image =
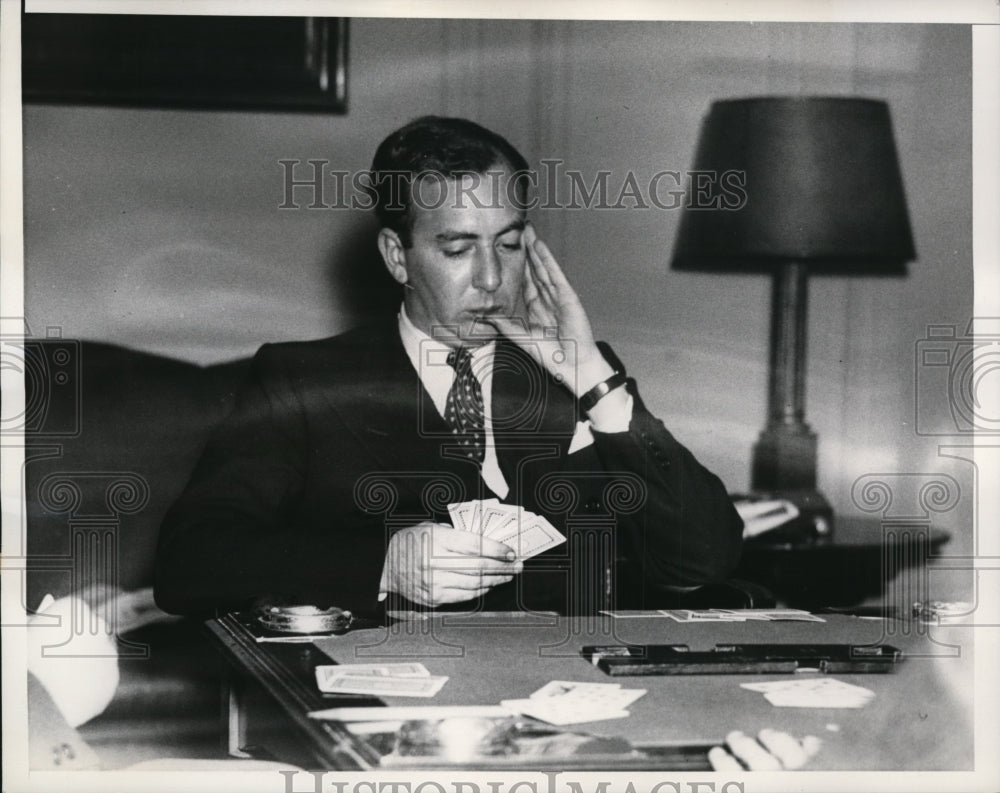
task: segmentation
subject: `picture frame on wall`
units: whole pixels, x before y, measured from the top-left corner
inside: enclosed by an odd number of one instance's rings
[[[23,102],[32,103],[85,104],[172,108],[272,110],[344,114],[347,110],[347,66],[348,20],[344,18],[305,17],[157,16],[107,14],[26,14],[22,16]]]

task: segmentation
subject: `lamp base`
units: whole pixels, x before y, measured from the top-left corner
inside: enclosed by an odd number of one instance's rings
[[[791,423],[774,422],[763,430],[753,451],[751,488],[754,496],[789,500],[798,508],[800,516],[785,527],[782,533],[794,541],[808,541],[831,537],[833,529],[833,513],[830,504],[816,486],[817,435],[803,422]]]
[[[816,490],[817,437],[804,422],[792,423],[771,423],[761,433],[753,451],[751,486],[753,490]]]

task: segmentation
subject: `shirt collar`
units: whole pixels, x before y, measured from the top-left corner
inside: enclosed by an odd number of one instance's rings
[[[417,328],[408,317],[405,306],[401,306],[398,317],[399,334],[406,353],[417,374],[424,389],[430,397],[440,416],[445,416],[447,397],[455,379],[455,371],[446,361],[451,348]],[[493,356],[497,342],[492,341],[472,350],[474,364],[482,357],[490,356],[480,365],[474,365],[473,370],[482,385],[485,418],[486,450],[482,468],[483,480],[491,491],[501,498],[507,498],[509,487],[499,465],[492,428],[492,398]]]
[[[426,380],[427,373],[438,369],[443,362],[446,366],[446,358],[452,348],[418,328],[413,323],[402,304],[398,316],[399,333],[405,350],[421,380]],[[494,353],[496,345],[495,340],[471,349],[474,362]],[[453,375],[450,365],[447,369],[450,380]],[[477,371],[484,371],[478,366]]]

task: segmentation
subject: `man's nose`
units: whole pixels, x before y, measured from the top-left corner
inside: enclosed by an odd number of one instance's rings
[[[496,250],[489,246],[477,258],[473,275],[473,286],[482,291],[491,293],[499,289],[502,282],[502,272],[500,259]]]

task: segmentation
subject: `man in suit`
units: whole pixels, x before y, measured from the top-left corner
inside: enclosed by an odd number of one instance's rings
[[[572,614],[601,608],[652,605],[663,595],[725,579],[738,562],[742,526],[721,483],[648,412],[612,349],[595,341],[584,309],[551,252],[526,217],[528,163],[505,139],[469,121],[425,116],[396,131],[381,144],[372,163],[379,250],[390,275],[405,288],[398,317],[326,340],[263,346],[232,414],[212,438],[185,492],[164,520],[157,556],[156,602],[167,611],[200,614],[243,607],[262,596],[374,614],[382,601],[435,608],[551,609]],[[448,503],[489,497],[544,515],[567,537],[567,542],[528,560],[515,548],[448,525]]]

